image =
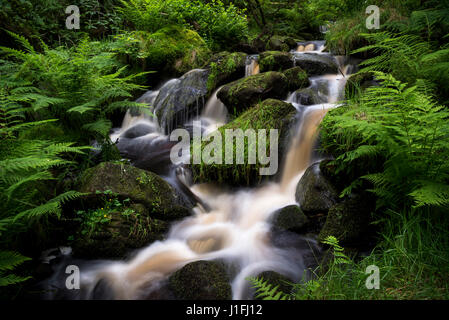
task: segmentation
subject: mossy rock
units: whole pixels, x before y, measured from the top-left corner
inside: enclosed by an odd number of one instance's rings
[[[222,143],[222,164],[207,164],[202,161],[200,165],[195,163],[191,165],[195,182],[214,182],[227,184],[233,186],[250,186],[259,183],[274,176],[260,174],[260,169],[267,166],[259,162],[258,155],[255,164],[248,163],[248,154],[251,147],[257,149],[258,129],[266,129],[266,154],[269,154],[270,146],[270,140],[267,136],[271,129],[278,129],[278,169],[279,169],[288,146],[290,130],[295,121],[296,109],[289,103],[273,99],[267,99],[242,114],[234,120],[218,129],[217,135],[221,135]],[[243,164],[237,164],[236,153],[237,144],[234,138],[232,147],[233,151],[233,164],[225,164],[225,152],[226,148],[225,133],[227,129],[241,129],[244,134],[247,129],[254,129],[256,132],[256,145],[250,145],[247,138],[244,139],[243,150],[237,150],[240,153],[244,153]],[[201,145],[202,154],[209,142],[205,141]],[[192,150],[192,155],[194,155],[195,150]]]
[[[226,85],[220,90],[218,91],[217,96],[227,107],[230,113],[236,115],[256,104],[259,102],[269,98],[280,99],[284,99],[288,92],[288,81],[286,76],[279,72],[272,71],[250,76],[230,83]]]
[[[177,299],[188,300],[230,300],[232,297],[232,291],[229,277],[223,264],[218,262],[210,261],[197,261],[188,264],[170,276],[169,281],[170,290],[174,293]]]
[[[356,248],[360,247],[370,241],[369,236],[371,227],[370,225],[372,220],[371,215],[375,208],[375,203],[374,198],[365,194],[363,195],[352,195],[341,202],[332,206],[329,210],[327,218],[323,228],[319,233],[318,240],[322,241],[329,236],[335,236],[341,245]]]
[[[304,53],[305,54],[295,55],[295,65],[300,67],[307,72],[309,76],[317,75],[332,74],[338,74],[338,66],[335,60],[332,56],[328,55],[323,55]]]
[[[289,91],[293,91],[301,88],[305,88],[309,86],[310,84],[307,73],[302,69],[299,67],[293,67],[283,72],[284,74],[287,78]]]
[[[319,213],[326,214],[332,206],[336,204],[339,198],[336,188],[332,184],[321,172],[319,168],[319,163],[315,163],[307,169],[297,185],[295,198],[303,212],[308,216]]]
[[[296,47],[297,43],[293,38],[286,36],[273,35],[268,41],[266,47],[269,50],[284,51],[288,51]]]
[[[285,294],[290,294],[292,291],[294,282],[292,280],[285,276],[277,272],[273,271],[265,271],[257,275],[257,279],[262,279],[274,288],[274,287],[278,287],[278,288],[277,292],[281,292]],[[263,298],[264,297],[258,298],[257,299],[257,295],[254,297],[256,301]]]
[[[362,72],[364,73],[358,73],[350,76],[347,81],[345,87],[345,98],[349,99],[354,97],[360,94],[369,87],[374,84],[373,77],[371,73],[367,72]]]
[[[79,191],[95,195],[97,191],[102,192],[109,190],[123,198],[130,198],[133,202],[142,204],[147,207],[151,217],[166,220],[179,219],[181,210],[179,208],[184,205],[182,198],[167,182],[157,175],[149,171],[143,170],[121,162],[105,162],[86,170],[79,179]]]
[[[124,207],[122,211],[116,211],[108,213],[108,221],[96,224],[93,230],[86,233],[81,227],[75,235],[75,240],[72,245],[75,257],[91,259],[108,258],[125,258],[130,251],[144,247],[157,240],[163,240],[169,228],[169,223],[158,219],[150,218],[148,211],[142,204],[134,204],[128,207]]]
[[[143,31],[135,31],[126,37],[135,39],[135,48],[133,48],[136,53],[130,55],[131,63],[140,64],[142,69],[151,71],[155,70],[170,74],[174,76],[179,76],[192,69],[198,68],[204,64],[209,56],[210,52],[206,43],[195,31],[175,26],[170,26],[161,29],[154,33],[150,33]]]
[[[211,92],[222,85],[239,79],[244,77],[246,64],[247,54],[242,52],[235,52],[231,53],[226,51],[215,54],[209,61],[205,67],[210,68],[210,72],[209,77],[207,83],[207,87],[210,93]]]
[[[305,230],[308,222],[308,218],[306,216],[302,211],[299,206],[295,205],[291,205],[280,209],[273,214],[273,218],[272,225],[275,230],[282,230],[295,232],[299,233]]]
[[[317,92],[311,88],[303,88],[295,91],[295,98],[294,102],[298,103],[301,105],[305,106],[318,104],[323,103],[327,102],[326,101],[325,99],[321,98]]]
[[[287,52],[275,51],[267,51],[260,54],[259,60],[259,64],[260,72],[273,71],[282,71],[293,67],[294,65],[291,54]]]

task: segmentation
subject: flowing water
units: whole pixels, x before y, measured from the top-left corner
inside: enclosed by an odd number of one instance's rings
[[[204,206],[195,206],[193,215],[173,225],[164,241],[158,241],[139,251],[128,261],[112,261],[90,262],[81,274],[82,293],[76,298],[87,299],[93,298],[95,289],[99,283],[106,283],[114,299],[144,299],[156,292],[172,273],[190,262],[201,260],[221,260],[228,266],[232,281],[233,299],[247,299],[253,296],[246,278],[270,270],[283,274],[295,281],[299,281],[308,265],[307,255],[318,248],[314,240],[299,236],[284,235],[283,239],[276,239],[270,226],[274,211],[295,203],[295,192],[297,183],[311,162],[319,125],[328,110],[337,106],[336,103],[342,99],[347,72],[351,70],[342,58],[335,57],[341,70],[340,74],[312,77],[310,89],[318,93],[324,103],[310,106],[302,105],[295,100],[296,93],[291,93],[287,99],[298,111],[299,120],[292,138],[282,169],[280,181],[267,183],[251,189],[243,189],[231,192],[212,184],[189,185],[191,193],[207,205],[209,210],[204,210]],[[118,147],[139,164],[139,159],[161,151],[161,146],[166,146],[159,159],[166,166],[165,176],[179,175],[175,164],[168,165],[166,161],[170,146],[167,136],[167,123],[155,117],[127,111],[121,127],[110,136],[113,141],[118,140]],[[227,122],[228,116],[226,106],[215,96],[219,89],[209,99],[200,114],[197,105],[195,112],[186,112],[184,119],[188,127],[191,119],[200,119],[204,132],[209,133]],[[177,94],[181,80],[173,79],[157,90],[148,92],[138,100],[153,105],[155,110],[172,95]],[[324,41],[298,44],[297,54],[323,54]],[[249,56],[247,68],[247,77],[258,72],[257,57]],[[190,81],[191,92],[200,93]],[[153,159],[152,166],[159,162]]]

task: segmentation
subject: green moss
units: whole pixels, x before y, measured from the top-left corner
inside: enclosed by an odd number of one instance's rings
[[[169,287],[178,299],[195,300],[230,300],[232,296],[232,291],[229,282],[229,278],[223,265],[220,263],[212,261],[198,261],[188,264],[181,269],[175,272],[169,279]]]
[[[216,88],[221,85],[227,82],[235,80],[241,77],[244,71],[246,60],[247,55],[245,53],[239,52],[230,53],[226,51],[219,53],[212,57],[209,63],[210,72],[207,84],[208,91],[211,92]]]
[[[282,71],[293,67],[293,62],[291,54],[287,52],[273,51],[267,51],[260,54],[259,62],[260,72],[273,71]]]
[[[310,84],[307,73],[302,69],[299,67],[295,67],[289,69],[284,72],[284,74],[287,78],[288,81],[289,91],[293,91],[301,88],[305,88],[309,86]]]
[[[256,150],[258,150],[258,139],[257,130],[261,129],[265,129],[268,136],[270,129],[277,129],[279,134],[279,142],[283,141],[289,130],[291,122],[294,118],[296,111],[292,105],[275,99],[267,99],[245,112],[233,121],[218,129],[222,137],[222,158],[224,163],[226,146],[225,139],[225,130],[230,129],[242,129],[244,133],[248,129],[252,129],[256,130]],[[226,183],[232,185],[252,185],[261,181],[265,176],[260,175],[260,169],[266,166],[261,164],[257,158],[256,164],[248,164],[248,152],[253,146],[248,144],[248,140],[245,136],[244,143],[244,164],[236,164],[236,151],[237,143],[233,139],[233,164],[206,164],[203,162],[200,164],[192,164],[195,182],[211,182]],[[269,155],[270,145],[270,140],[267,135],[266,142],[266,154]],[[200,148],[203,151],[209,142],[203,142]],[[282,154],[282,148],[279,146],[278,155],[278,159],[280,159],[279,154]],[[191,148],[193,152],[194,144]]]

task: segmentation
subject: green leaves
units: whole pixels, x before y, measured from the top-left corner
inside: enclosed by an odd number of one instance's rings
[[[269,283],[263,279],[263,277],[259,278],[253,277],[249,277],[247,280],[251,281],[252,287],[256,289],[255,297],[256,299],[261,298],[264,300],[288,300],[289,296],[281,291],[279,289],[279,285],[275,286]]]
[[[22,277],[11,274],[7,274],[5,273],[14,269],[14,268],[31,259],[23,256],[15,252],[9,251],[0,251],[0,287],[9,285],[14,284],[28,280],[31,277]]]

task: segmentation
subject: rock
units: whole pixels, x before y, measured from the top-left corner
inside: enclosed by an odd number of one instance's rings
[[[275,35],[268,40],[266,48],[269,50],[284,51],[288,51],[296,47],[297,43],[293,38],[285,36],[281,36]]]
[[[277,292],[281,292],[285,294],[290,294],[293,288],[293,286],[294,282],[292,280],[285,276],[281,274],[274,271],[265,271],[257,275],[258,280],[259,279],[263,278],[262,279],[272,285],[272,288],[278,286]],[[257,300],[261,298],[253,297]]]
[[[288,91],[288,82],[286,76],[281,73],[272,71],[250,76],[233,82],[226,85],[217,93],[217,97],[226,105],[229,111],[238,114],[259,102],[269,98],[280,99],[284,99]]]
[[[167,220],[177,219],[187,215],[188,210],[180,208],[185,204],[182,198],[175,189],[170,186],[167,182],[154,173],[137,168],[130,165],[118,162],[105,162],[86,170],[80,178],[79,192],[90,193],[93,197],[97,196],[97,192],[103,192],[109,190],[113,193],[118,194],[120,198],[129,198],[132,202],[143,204],[148,210],[151,217]]]
[[[345,98],[349,99],[354,97],[358,95],[370,86],[376,84],[373,79],[373,78],[372,74],[368,72],[363,72],[365,73],[359,73],[351,75],[347,81],[345,87]]]
[[[324,177],[319,168],[319,163],[315,163],[307,169],[297,185],[295,198],[303,212],[308,216],[318,213],[327,213],[330,208],[338,202],[338,194],[334,186]]]
[[[274,228],[280,230],[285,230],[295,232],[299,232],[303,231],[308,222],[307,218],[300,208],[296,205],[290,205],[276,211],[273,215],[273,221],[272,223]]]
[[[112,258],[125,258],[130,250],[142,248],[152,242],[163,239],[169,227],[169,223],[158,219],[151,218],[144,206],[134,205],[130,207],[123,207],[122,210],[108,211],[100,210],[101,208],[92,209],[88,214],[93,217],[89,219],[84,216],[84,220],[88,219],[89,226],[81,226],[72,245],[75,258],[76,257],[91,259]],[[106,217],[98,217],[93,211],[97,211],[101,215],[104,211]],[[97,219],[102,219],[103,222],[98,222]]]
[[[329,55],[323,55],[304,53],[302,54],[295,54],[294,59],[295,65],[300,67],[307,72],[309,76],[315,75],[334,74],[338,74],[338,67],[333,57]]]
[[[371,214],[375,208],[375,202],[373,198],[367,195],[353,195],[337,204],[333,205],[330,209],[324,226],[319,234],[318,241],[322,241],[329,236],[335,236],[339,241],[340,245],[345,246],[349,246],[355,248],[359,248],[366,244],[370,240],[368,236],[370,233]]]
[[[295,94],[293,102],[299,103],[301,105],[305,106],[318,104],[323,103],[325,103],[325,99],[321,98],[317,92],[311,88],[304,88],[295,91]]]
[[[289,91],[293,91],[300,88],[305,88],[309,86],[310,84],[307,73],[299,67],[294,67],[284,71],[284,75],[287,77],[288,83],[288,87]]]
[[[293,67],[294,66],[291,54],[287,52],[275,51],[267,51],[260,54],[259,62],[260,72],[273,71],[282,71]]]
[[[256,132],[256,139],[258,139],[257,132],[258,129],[266,129],[267,151],[270,147],[270,139],[267,137],[271,129],[277,129],[279,138],[278,149],[278,164],[277,168],[279,169],[288,148],[288,138],[290,133],[290,129],[295,122],[296,109],[289,103],[273,99],[268,99],[246,111],[234,120],[218,129],[222,139],[222,164],[192,164],[192,171],[195,182],[214,182],[226,184],[233,186],[249,186],[260,182],[264,179],[270,178],[273,176],[260,174],[260,169],[269,166],[260,163],[257,159],[256,164],[248,164],[248,157],[245,155],[243,164],[237,164],[234,151],[233,164],[224,164],[226,147],[225,134],[225,130],[230,129],[242,129],[243,133],[248,129],[254,129]],[[245,138],[243,153],[248,155],[248,142]],[[201,146],[202,151],[208,144],[208,142],[203,142]],[[235,139],[233,139],[233,148],[235,151],[236,146]]]
[[[232,297],[232,292],[228,276],[226,270],[222,264],[214,261],[197,261],[188,264],[170,276],[169,281],[170,290],[174,293],[177,299],[188,300],[230,300]]]
[[[201,112],[202,104],[198,103],[205,99],[208,92],[207,87],[207,83],[209,74],[209,70],[201,69],[195,69],[188,72],[178,79],[174,79],[167,83],[163,86],[154,102],[155,109],[154,112],[159,122],[160,127],[167,132],[171,132],[173,128],[183,124],[190,118]]]
[[[242,52],[238,52],[230,53],[225,51],[216,54],[210,59],[206,66],[206,67],[210,69],[210,72],[207,83],[207,87],[210,92],[222,85],[239,79],[244,77],[246,64],[247,54]]]
[[[155,127],[148,124],[143,123],[139,123],[125,131],[123,134],[124,139],[125,138],[132,139],[138,137],[146,135],[155,131],[156,129]]]

